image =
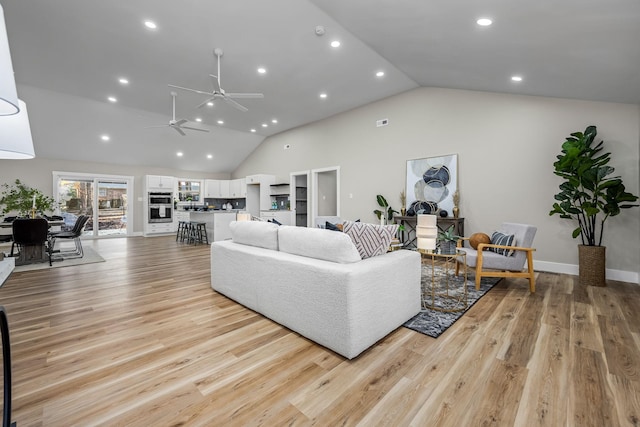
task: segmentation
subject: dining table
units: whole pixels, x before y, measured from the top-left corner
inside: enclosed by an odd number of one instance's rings
[[[46,245],[46,244],[38,244],[28,245],[20,252],[15,261],[15,265],[20,265],[43,262],[48,262],[49,260]],[[47,220],[49,228],[60,227],[65,224],[63,220]],[[2,221],[0,224],[0,229],[12,228],[12,221]]]

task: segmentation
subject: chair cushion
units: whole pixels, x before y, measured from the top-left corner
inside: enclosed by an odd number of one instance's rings
[[[364,259],[379,255],[386,253],[390,245],[391,240],[395,237],[399,226],[397,224],[384,226],[359,222],[345,221],[343,224],[344,233],[348,235],[352,240],[360,255]]]
[[[517,246],[516,244],[515,235],[502,233],[502,232],[497,231],[492,234],[491,239],[491,244],[509,246]],[[509,256],[513,255],[515,251],[508,249],[500,248],[496,248],[490,247],[489,250],[501,255],[505,256]]]

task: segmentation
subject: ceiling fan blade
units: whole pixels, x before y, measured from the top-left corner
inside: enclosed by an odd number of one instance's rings
[[[186,135],[182,129],[178,126],[172,125],[171,127],[177,131],[177,132],[183,136],[187,136]]]
[[[170,87],[188,91],[200,94],[207,95],[213,95],[213,93],[212,92],[208,92],[197,90],[179,86],[169,84],[168,86]]]
[[[174,124],[174,125],[179,127],[185,123],[186,123],[189,121],[185,119],[181,119],[177,121]]]
[[[186,126],[181,126],[181,129],[185,129],[198,131],[205,132],[209,132],[209,130],[208,129],[204,129],[192,127]]]
[[[201,108],[208,103],[213,101],[215,98],[215,96],[211,96],[211,97],[207,99],[197,106],[196,108]]]
[[[239,110],[244,112],[248,111],[248,109],[232,99],[227,97],[228,96],[224,96],[223,99],[224,101],[228,103],[235,108]]]
[[[163,125],[149,126],[145,127],[145,129],[158,128],[160,128],[169,126],[171,125]]]
[[[240,99],[259,98],[264,98],[264,95],[261,93],[225,93],[226,96],[232,98]]]

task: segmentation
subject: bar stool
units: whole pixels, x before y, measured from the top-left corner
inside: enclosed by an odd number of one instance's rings
[[[206,223],[202,222],[195,222],[191,223],[192,229],[192,233],[194,244],[203,243],[209,244],[208,237],[206,229]]]
[[[188,221],[178,221],[178,227],[176,237],[176,243],[179,239],[182,243],[184,240],[186,235],[186,231],[188,227]]]

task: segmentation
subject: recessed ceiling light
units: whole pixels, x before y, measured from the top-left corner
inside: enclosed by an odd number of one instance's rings
[[[214,103],[210,101],[205,104],[209,107],[213,107],[214,105]]]
[[[524,79],[521,76],[515,75],[511,77],[511,80],[515,82],[520,82]]]
[[[216,122],[220,125],[223,125],[224,123],[224,121],[223,120],[219,120]]]
[[[107,100],[113,103],[116,103],[117,101],[117,99],[115,97],[111,96],[110,96],[106,99],[109,99]]]
[[[323,99],[327,98],[327,94],[325,93],[320,93],[319,97]]]
[[[330,43],[331,47],[336,48],[340,46],[341,44],[341,42],[337,40],[335,40]]]
[[[143,21],[146,28],[154,30],[155,29],[157,29],[157,26],[155,22],[149,20]]]
[[[101,135],[101,140],[104,141],[109,141],[110,139],[111,138],[107,135]]]
[[[211,154],[207,154],[207,158],[210,159],[214,158],[213,157],[213,155]]]
[[[492,25],[492,20],[488,18],[480,18],[476,21],[479,26],[488,26]]]
[[[125,85],[129,84],[129,80],[125,78],[119,78],[119,82],[123,85]]]
[[[267,123],[263,123],[261,126],[264,128],[267,128],[268,126],[268,124]]]
[[[198,117],[196,117],[195,120],[197,122],[202,122],[202,118]]]
[[[277,124],[278,122],[278,120],[277,119],[273,119],[270,121],[274,124]]]
[[[179,157],[182,157],[183,156],[183,152],[178,152],[175,154]]]
[[[376,72],[376,77],[383,77],[385,75],[384,71],[380,71]]]
[[[249,130],[251,131],[249,132],[255,133],[256,131],[257,130],[253,128]]]
[[[263,67],[259,67],[257,70],[259,74],[265,74],[267,70]]]

